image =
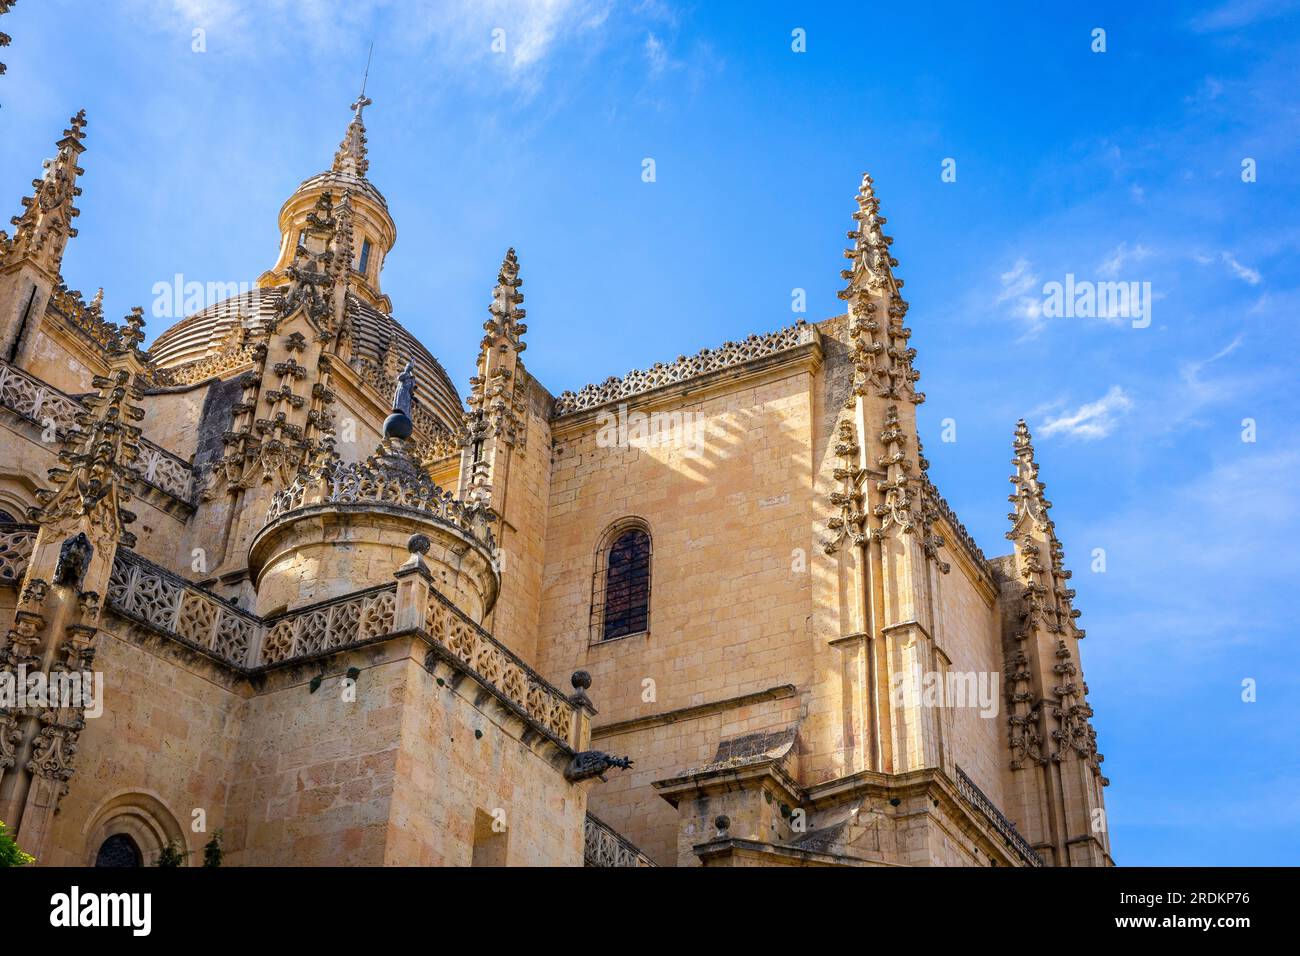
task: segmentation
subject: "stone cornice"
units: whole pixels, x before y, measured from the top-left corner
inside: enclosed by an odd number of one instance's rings
[[[733,855],[748,855],[772,858],[779,862],[767,865],[831,866],[844,867],[895,866],[899,864],[876,863],[864,860],[804,849],[788,845],[770,844],[748,839],[726,838],[693,845],[692,850],[702,862]]]
[[[80,362],[96,374],[100,374],[108,368],[105,359],[106,345],[83,326],[78,324],[76,317],[67,314],[68,303],[65,297],[68,293],[55,289],[46,307],[46,316],[55,318],[59,321],[43,323],[41,330],[59,345],[75,355]],[[104,339],[111,341],[117,326],[105,322]]]
[[[770,357],[755,360],[747,365],[713,372],[688,381],[671,385],[596,408],[552,419],[552,434],[555,441],[564,441],[597,427],[602,414],[614,414],[622,402],[631,409],[646,413],[668,409],[678,409],[687,402],[700,403],[713,397],[788,377],[793,374],[813,374],[821,367],[822,351],[818,342]]]
[[[761,760],[735,766],[708,767],[668,779],[653,781],[652,785],[662,798],[675,807],[684,799],[713,796],[735,790],[756,788],[768,783],[782,792],[792,807],[804,802],[805,791],[781,765],[782,757]]]
[[[1000,821],[963,797],[958,782],[937,768],[927,768],[902,774],[888,774],[872,771],[864,771],[808,787],[804,792],[804,805],[817,809],[832,807],[859,798],[891,799],[900,796],[913,796],[923,794],[932,799],[940,800],[954,818],[966,820],[981,836],[986,845],[995,848],[1006,858],[1024,859],[1008,840],[1002,838],[999,829]],[[999,818],[1002,812],[993,807]]]
[[[592,737],[607,737],[693,719],[759,702],[785,699],[795,697],[798,691],[793,683],[771,687],[765,690],[645,716],[616,722],[592,728]]]

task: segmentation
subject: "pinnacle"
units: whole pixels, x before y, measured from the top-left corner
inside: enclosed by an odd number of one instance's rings
[[[849,287],[839,295],[845,299],[853,292],[859,273],[866,273],[880,291],[887,290],[895,294],[904,283],[892,276],[892,270],[899,262],[888,253],[894,239],[884,234],[882,227],[888,220],[879,213],[879,201],[874,190],[874,182],[870,174],[864,173],[856,199],[858,207],[852,216],[857,226],[846,234],[855,244],[844,252],[844,256],[855,263],[854,268],[842,271],[840,276],[849,281]]]
[[[126,317],[119,333],[120,351],[125,352],[133,351],[145,337],[143,329],[145,324],[143,308],[136,306]]]
[[[363,95],[351,104],[354,114],[337,151],[332,166],[333,171],[365,178],[369,165],[367,155],[365,128],[362,112],[365,106],[371,105],[373,101]]]
[[[1015,432],[1015,438],[1013,444],[1013,448],[1019,453],[1024,452],[1028,454],[1031,461],[1033,457],[1032,437],[1024,418],[1018,420]]]
[[[497,289],[503,292],[507,298],[516,306],[523,302],[523,294],[517,290],[523,285],[523,280],[519,278],[519,265],[515,249],[511,246],[506,253],[499,271],[497,281]]]
[[[84,147],[80,145],[85,138],[85,128],[87,124],[86,111],[82,109],[69,119],[69,127],[64,130],[62,139],[56,144],[61,147],[74,147],[76,153],[84,152]]]

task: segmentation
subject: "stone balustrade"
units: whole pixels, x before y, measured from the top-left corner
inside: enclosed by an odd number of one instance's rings
[[[260,665],[269,665],[331,651],[389,634],[393,631],[396,585],[386,585],[312,605],[267,620],[264,626],[265,638],[261,646],[260,659],[252,663]]]
[[[959,794],[985,817],[1015,855],[1019,857],[1026,866],[1035,867],[1045,866],[1043,860],[1016,828],[961,768],[956,767],[956,781]]]
[[[435,591],[429,590],[423,618],[425,632],[457,660],[465,665],[483,682],[496,690],[554,738],[567,743],[573,738],[576,706],[563,692],[549,683],[484,629]]]
[[[0,361],[0,404],[42,428],[53,427],[60,439],[71,429],[76,427],[76,416],[86,411],[85,407],[75,399],[19,369]],[[182,501],[192,502],[194,491],[193,472],[189,463],[142,437],[140,444],[140,455],[135,465],[144,481]]]
[[[280,663],[342,648],[392,632],[396,584],[388,585],[306,607],[265,620],[236,607],[128,551],[119,548],[110,581],[109,606],[122,615],[208,652],[241,670]]]
[[[558,743],[568,748],[579,741],[579,705],[553,686],[432,587],[400,591],[397,583],[374,587],[264,619],[243,610],[124,549],[118,549],[110,581],[107,605],[116,613],[202,651],[245,673],[347,648],[403,631],[422,630],[439,656],[477,680],[515,712]],[[36,535],[34,529],[10,533],[14,549],[22,548],[20,534]]]
[[[109,584],[108,606],[123,616],[201,649],[229,664],[244,669],[260,642],[263,625],[258,618],[130,552],[119,548],[116,554]]]
[[[655,867],[655,863],[633,844],[594,815],[588,812],[585,819],[584,836],[584,865],[591,867]]]

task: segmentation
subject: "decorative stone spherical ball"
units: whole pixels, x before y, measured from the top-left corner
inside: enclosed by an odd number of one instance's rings
[[[394,412],[385,419],[383,426],[384,438],[395,438],[404,440],[410,438],[414,430],[413,421],[403,412]]]

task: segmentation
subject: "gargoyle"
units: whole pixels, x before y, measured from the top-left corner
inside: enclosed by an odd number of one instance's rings
[[[61,547],[54,576],[56,585],[66,585],[79,589],[88,567],[94,549],[86,534],[82,532],[65,540]]]
[[[634,764],[630,757],[615,757],[601,751],[584,751],[575,755],[566,769],[564,776],[570,783],[597,777],[605,783],[604,772],[612,768],[628,769]]]

